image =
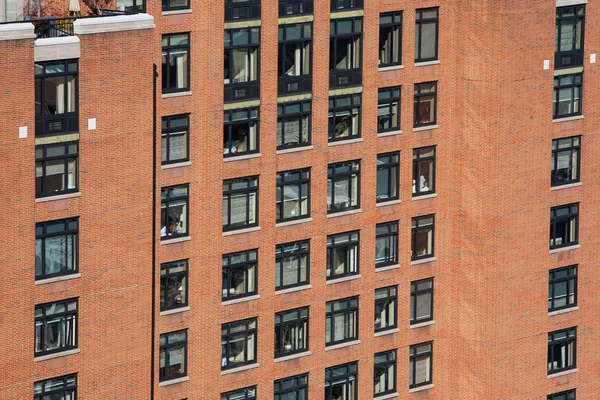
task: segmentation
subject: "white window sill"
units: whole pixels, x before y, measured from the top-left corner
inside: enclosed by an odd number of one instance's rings
[[[59,195],[51,196],[40,198],[36,198],[35,201],[36,203],[40,203],[67,199],[81,197],[83,193],[79,192],[74,192],[76,193],[70,193]]]
[[[377,268],[376,266],[375,272],[382,272],[386,271],[400,268],[400,265],[398,264],[393,264],[395,265],[391,265]]]
[[[326,283],[327,285],[345,282],[354,280],[362,278],[363,277],[359,274],[355,274],[357,275],[352,275],[335,279],[327,280]]]
[[[395,392],[396,393],[391,393],[384,395],[372,398],[374,399],[372,400],[385,400],[397,397],[399,396],[399,393]]]
[[[184,162],[175,163],[171,164],[161,165],[161,170],[165,170],[175,168],[183,167],[192,165],[192,162],[190,161],[186,161]]]
[[[559,310],[548,312],[548,316],[554,316],[572,312],[579,310],[579,308],[578,306],[574,306],[574,307],[567,308]]]
[[[282,227],[300,224],[311,222],[313,221],[313,219],[309,217],[310,218],[305,218],[301,219],[276,223],[276,227]]]
[[[394,66],[390,66],[378,67],[378,71],[381,72],[396,70],[404,69],[404,66],[402,65],[392,65]]]
[[[305,285],[277,290],[275,292],[276,295],[281,295],[295,292],[305,290],[311,289],[313,285],[309,284],[306,284],[308,285]]]
[[[351,139],[338,141],[330,142],[328,144],[329,147],[344,145],[348,144],[352,144],[362,142],[365,140],[362,138],[357,138],[355,139]]]
[[[581,245],[577,244],[577,245],[568,246],[560,248],[554,249],[549,250],[549,254],[554,254],[567,251],[581,248]]]
[[[434,388],[434,384],[429,384],[423,386],[410,389],[409,388],[409,393],[414,393],[422,391],[427,390]]]
[[[44,279],[35,281],[35,286],[40,285],[47,284],[64,281],[81,278],[81,274],[79,273],[76,273],[68,275],[51,278]]]
[[[48,360],[67,356],[80,353],[80,348],[75,348],[77,349],[72,349],[56,353],[46,355],[37,357],[34,358],[34,362],[39,362]]]
[[[257,158],[262,157],[262,154],[260,153],[256,153],[252,154],[244,155],[239,156],[229,157],[223,159],[224,162],[231,162],[244,160]]]
[[[311,145],[308,146],[304,146],[291,148],[287,149],[277,150],[276,153],[277,154],[279,155],[305,151],[312,150],[315,148]]]
[[[397,131],[393,131],[378,133],[377,136],[379,137],[383,137],[400,135],[404,132],[401,130],[395,130]]]
[[[578,370],[576,367],[575,369],[571,369],[566,371],[564,371],[557,373],[551,374],[547,376],[547,379],[551,379],[571,374],[578,372]]]
[[[399,328],[392,328],[394,329],[389,329],[384,331],[376,332],[374,333],[374,337],[378,337],[385,336],[389,335],[394,334],[400,331]]]
[[[401,202],[400,198],[395,200],[393,200],[382,202],[376,203],[376,207],[383,207],[391,205],[400,204]]]
[[[333,213],[327,215],[327,218],[333,218],[348,215],[350,215],[363,212],[361,208],[357,209],[355,209],[344,211]]]
[[[174,239],[161,240],[161,245],[165,245],[183,242],[192,240],[191,239],[191,236],[183,236],[185,237],[173,238]]]
[[[222,301],[221,305],[224,306],[241,303],[248,302],[255,300],[260,299],[260,295],[256,294],[258,295],[254,295],[235,299],[230,300]]]
[[[260,367],[259,366],[258,362],[253,364],[247,365],[236,368],[229,369],[221,371],[221,375],[226,375],[240,372],[256,368]]]
[[[189,376],[179,377],[181,378],[172,379],[167,381],[159,382],[159,387],[163,387],[172,385],[184,382],[190,380]]]
[[[433,65],[436,65],[440,64],[440,60],[433,60],[431,61],[421,62],[417,62],[413,65],[416,67],[427,66]]]
[[[299,358],[309,356],[312,354],[310,351],[306,351],[304,352],[295,354],[287,356],[276,358],[274,360],[275,363],[283,362]]]
[[[435,257],[430,257],[428,258],[411,261],[411,265],[418,265],[420,264],[432,262],[437,260],[437,258]]]
[[[163,311],[160,312],[160,316],[166,316],[184,312],[191,310],[191,307],[189,306],[184,306],[186,307],[182,307],[174,309]]]
[[[431,193],[433,194],[429,194],[418,196],[412,197],[412,200],[415,201],[428,199],[438,197],[438,194],[436,193]]]
[[[410,329],[415,329],[424,327],[432,325],[433,325],[437,322],[434,320],[430,320],[432,321],[421,322],[423,323],[418,323],[410,325]]]
[[[439,128],[439,125],[435,124],[436,125],[430,125],[418,127],[414,127],[413,130],[413,132],[418,132],[437,129]]]
[[[262,230],[260,226],[255,226],[257,227],[246,228],[230,231],[222,232],[222,236],[229,236],[241,234],[249,233]]]
[[[572,121],[577,120],[584,119],[584,116],[582,115],[576,115],[578,116],[573,116],[569,117],[554,119],[551,121],[554,123],[558,123]]]
[[[193,92],[189,91],[181,91],[183,92],[178,92],[162,94],[161,97],[164,99],[168,98],[172,98],[186,96],[191,96]]]
[[[163,11],[162,10],[162,15],[165,16],[171,15],[186,14],[192,13],[192,9],[184,9],[182,10]]]
[[[582,184],[581,182],[578,182],[574,183],[557,186],[553,186],[550,190],[553,191],[564,189],[572,188],[575,187],[582,186]]]
[[[359,344],[362,342],[359,340],[355,340],[353,341],[347,342],[329,346],[325,347],[325,351],[329,351],[338,349],[355,345]]]

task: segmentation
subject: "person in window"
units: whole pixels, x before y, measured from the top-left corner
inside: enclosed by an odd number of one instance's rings
[[[168,232],[167,230],[167,226],[163,226],[161,229],[161,237],[168,236],[172,236],[170,235],[181,233],[181,232],[178,227],[179,222],[177,221],[173,218],[169,218]]]

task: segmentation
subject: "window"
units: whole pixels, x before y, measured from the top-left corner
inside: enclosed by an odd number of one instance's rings
[[[429,215],[412,219],[412,259],[415,260],[423,258],[433,257],[434,253],[434,215]]]
[[[60,352],[78,347],[78,337],[77,333],[78,327],[77,320],[78,314],[77,310],[78,306],[78,299],[67,300],[44,304],[35,306],[35,357]]]
[[[328,213],[333,213],[353,209],[358,209],[360,206],[359,198],[360,176],[360,161],[356,160],[328,165]]]
[[[554,311],[566,308],[573,307],[577,304],[577,265],[551,270],[549,272],[548,311]]]
[[[223,274],[222,294],[223,300],[228,300],[252,295],[257,293],[258,263],[258,254],[257,250],[251,250],[236,253],[228,254],[222,256],[222,276]]]
[[[382,133],[400,130],[400,95],[401,87],[393,87],[389,88],[383,88],[378,90],[378,133]]]
[[[576,327],[548,333],[548,375],[567,370],[576,368]]]
[[[259,76],[259,60],[260,32],[259,28],[245,28],[241,29],[233,29],[225,31],[224,55],[224,66],[225,102],[242,101],[253,99],[258,99],[260,95]]]
[[[331,0],[331,12],[332,12],[355,9],[362,9],[363,7],[363,0]]]
[[[362,18],[351,18],[347,19],[334,19],[330,21],[330,88],[344,87],[349,86],[360,86],[362,81],[362,73],[361,69],[362,59]]]
[[[242,20],[260,20],[261,16],[261,4],[260,0],[225,0],[225,22],[234,22]]]
[[[352,232],[344,233],[327,236],[327,280],[346,276],[358,274],[359,268],[359,230]]]
[[[409,387],[412,388],[430,384],[432,381],[432,352],[433,342],[418,344],[410,346],[410,352]]]
[[[326,305],[326,345],[328,346],[358,339],[358,296],[345,299],[327,302]]]
[[[302,308],[283,312],[275,313],[275,357],[279,357],[301,352],[308,350],[308,324],[309,312],[308,308]]]
[[[223,181],[223,211],[222,220],[223,230],[227,231],[252,227],[258,225],[258,176],[250,177],[227,180]]]
[[[146,12],[146,7],[145,0],[117,0],[117,10],[135,13],[139,12],[141,13]]]
[[[180,185],[178,186],[167,187],[161,189],[161,240],[169,239],[188,235],[188,221],[189,213],[188,204],[189,202],[188,185]]]
[[[415,50],[415,63],[437,60],[438,58],[438,38],[439,8],[431,8],[429,9],[421,9],[416,10]]]
[[[187,375],[187,330],[173,332],[160,335],[160,358],[159,381],[165,381],[185,376]]]
[[[310,145],[311,141],[311,101],[304,101],[302,102],[278,104],[277,137],[277,149],[280,150]]]
[[[416,324],[432,320],[433,318],[433,278],[411,282],[410,305],[410,324]]]
[[[34,384],[34,400],[76,400],[77,396],[77,375],[75,374],[64,376],[36,382]]]
[[[374,396],[378,396],[396,392],[396,350],[392,350],[375,354],[374,359]]]
[[[168,164],[186,161],[190,160],[188,151],[189,147],[189,115],[179,115],[177,116],[162,117],[162,155],[161,160],[163,165]]]
[[[163,93],[180,92],[189,90],[189,77],[190,73],[189,56],[190,48],[189,33],[165,35],[162,36],[162,89]]]
[[[375,332],[385,331],[397,327],[397,320],[396,316],[397,312],[397,286],[378,289],[375,290],[375,318],[374,320]]]
[[[414,89],[414,127],[418,127],[432,125],[436,125],[437,82],[429,82],[425,83],[415,84]]]
[[[580,143],[581,138],[579,136],[561,139],[552,140],[552,157],[551,172],[552,170],[551,180],[552,186],[558,186],[564,184],[574,183],[579,181],[580,150],[581,150]]]
[[[189,0],[162,0],[162,11],[167,11],[189,9]]]
[[[258,108],[249,108],[247,109],[237,109],[224,112],[224,124],[223,147],[224,157],[230,157],[256,153],[259,151],[259,112]]]
[[[308,15],[313,13],[313,0],[279,0],[279,18],[288,17],[299,15]]]
[[[413,176],[412,189],[413,197],[434,193],[435,193],[435,146],[419,148],[413,150]]]
[[[78,191],[78,141],[58,144],[40,145],[36,146],[36,197],[43,197],[74,192]]]
[[[78,60],[63,60],[48,62],[35,62],[35,96],[36,136],[71,133],[79,131],[78,82]]]
[[[36,271],[35,276],[37,280],[72,274],[78,272],[78,218],[59,220],[41,223],[36,224]]]
[[[276,192],[276,218],[277,222],[281,222],[310,217],[310,168],[305,169],[277,173],[276,178],[277,189]]]
[[[278,53],[278,91],[279,95],[286,95],[300,93],[310,92],[312,88],[311,63],[312,63],[312,23],[298,24],[280,25],[278,31],[279,48]]]
[[[377,189],[376,194],[377,203],[398,199],[399,195],[398,193],[399,175],[399,152],[381,154],[377,156],[377,176],[376,185]]]
[[[361,95],[336,96],[329,98],[329,117],[328,138],[330,143],[331,142],[351,139],[361,137],[361,126],[360,122],[361,108]]]
[[[160,310],[162,311],[184,307],[188,305],[188,285],[187,281],[188,275],[188,260],[175,261],[177,262],[166,263],[161,265],[161,292],[160,297],[161,301]]]
[[[256,386],[252,386],[254,387],[249,387],[236,390],[221,394],[221,400],[256,400]]]
[[[325,400],[357,400],[358,398],[357,372],[358,366],[357,362],[353,362],[347,364],[330,367],[325,369]]]
[[[583,66],[583,60],[584,56],[583,51],[584,27],[585,5],[575,5],[577,6],[559,7],[556,10],[556,24],[555,47],[555,69]]]
[[[276,267],[275,271],[276,277],[276,289],[279,290],[295,286],[304,285],[309,283],[309,258],[310,254],[309,243],[309,239],[301,241],[283,244],[276,246]]]
[[[376,225],[376,247],[375,264],[376,268],[398,264],[398,221],[394,222],[384,223]]]
[[[402,12],[384,13],[380,14],[379,37],[379,67],[385,67],[403,64],[402,63]]]
[[[553,108],[554,106],[553,118],[563,118],[582,114],[581,106],[582,84],[582,73],[556,76],[554,79],[554,93]]]
[[[547,396],[547,400],[575,400],[575,389],[567,391],[550,395]]]
[[[578,244],[578,203],[550,208],[550,249],[558,248],[571,245]]]
[[[256,336],[257,334],[257,318],[228,323],[222,325],[222,370],[238,367],[256,362],[257,344]]]
[[[274,382],[274,400],[308,400],[308,373],[287,378],[279,379]]]

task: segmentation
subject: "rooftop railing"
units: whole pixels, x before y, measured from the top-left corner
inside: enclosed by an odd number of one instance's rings
[[[54,38],[74,35],[73,28],[73,23],[76,19],[75,17],[65,18],[42,17],[39,19],[31,19],[30,21],[34,26],[34,31],[36,35],[36,39],[45,38]]]

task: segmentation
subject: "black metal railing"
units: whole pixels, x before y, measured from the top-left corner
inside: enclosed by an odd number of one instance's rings
[[[41,17],[38,19],[31,19],[30,21],[34,26],[34,31],[36,35],[36,39],[45,38],[54,38],[74,35],[73,28],[73,23],[76,19],[75,17],[65,18]]]

